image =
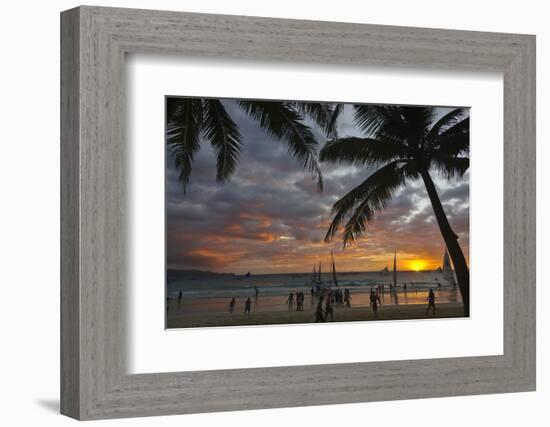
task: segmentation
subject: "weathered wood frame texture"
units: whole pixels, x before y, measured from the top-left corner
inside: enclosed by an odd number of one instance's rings
[[[62,13],[61,21],[61,412],[78,420],[236,410],[525,391],[535,390],[535,36],[506,34],[217,15],[82,6]],[[125,53],[164,53],[208,57],[289,61],[326,64],[413,66],[455,70],[488,70],[504,73],[504,354],[497,356],[397,361],[294,367],[128,375],[125,370],[125,312],[124,301],[126,266],[124,102],[125,98],[124,67]]]

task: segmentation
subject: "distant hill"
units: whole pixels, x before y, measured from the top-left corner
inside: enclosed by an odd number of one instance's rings
[[[188,270],[180,269],[167,269],[167,280],[190,279],[198,279],[210,277],[231,277],[236,276],[232,273],[219,273],[210,271],[206,271],[193,269]]]

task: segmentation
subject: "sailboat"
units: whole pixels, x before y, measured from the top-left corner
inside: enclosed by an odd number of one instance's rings
[[[338,282],[336,272],[335,263],[334,258],[332,250],[331,253],[332,267],[333,283],[336,285],[334,286],[338,286]]]
[[[394,256],[393,271],[393,288],[396,288],[397,282],[397,278],[396,261],[396,252],[394,252]]]
[[[457,285],[453,269],[452,268],[449,255],[447,249],[445,249],[445,254],[444,252],[442,271],[444,279],[448,282],[454,287],[458,286]]]
[[[323,282],[321,275],[322,275],[322,262],[320,261],[317,269],[314,264],[312,282],[311,284],[315,291],[316,295],[323,296],[330,291],[331,286],[330,283]]]

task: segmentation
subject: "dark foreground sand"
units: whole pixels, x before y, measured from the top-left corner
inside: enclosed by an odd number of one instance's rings
[[[224,326],[257,325],[290,324],[315,323],[314,313],[312,309],[298,312],[294,311],[252,312],[249,316],[241,313],[189,314],[175,310],[167,312],[167,328],[174,328]],[[367,307],[336,308],[334,314],[334,322],[384,320],[395,320],[437,318],[450,318],[463,317],[463,305],[459,303],[446,303],[437,305],[435,315],[426,313],[427,304],[381,306],[378,311],[378,318],[375,319],[372,309]]]

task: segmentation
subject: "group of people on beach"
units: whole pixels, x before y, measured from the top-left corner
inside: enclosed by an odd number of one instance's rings
[[[295,300],[296,302],[296,311],[303,311],[304,309],[304,304],[305,296],[303,292],[297,292],[296,295],[296,299],[294,293],[290,293],[288,297],[286,302],[288,306],[288,311],[293,311],[294,303]]]
[[[337,306],[343,306],[349,308],[351,307],[351,294],[349,289],[347,288],[342,291],[341,287],[336,286],[336,289],[328,291],[328,297],[331,301],[333,303]],[[312,305],[315,296],[319,294],[320,290],[316,290],[313,286],[311,289]]]
[[[351,291],[347,288],[343,291],[339,286],[335,289],[329,291],[327,296],[319,296],[317,305],[315,311],[315,322],[319,322],[334,321],[334,312],[333,305],[340,307],[351,308]],[[374,288],[371,288],[369,297],[370,301],[369,305],[372,309],[374,313],[374,317],[378,318],[378,308],[381,304],[381,296],[384,292],[384,285],[378,285]],[[290,293],[286,301],[288,307],[288,311],[293,311],[296,302],[296,311],[304,311],[304,307],[305,293],[301,292]],[[428,304],[426,315],[431,310],[435,315],[435,295],[434,290],[430,287],[427,300]],[[250,315],[252,302],[250,296],[245,300],[244,310],[244,314]],[[236,298],[232,297],[229,303],[229,313],[234,314],[236,303]],[[316,295],[315,289],[312,286],[311,293],[311,302],[313,306]],[[180,289],[177,299],[178,303],[182,303],[182,292]],[[254,285],[254,291],[256,300],[259,294],[259,288]],[[169,304],[170,297],[167,297],[167,302]],[[403,288],[406,289],[406,283]],[[167,310],[170,306],[167,304]]]
[[[350,289],[346,288],[343,290],[338,286],[334,289],[330,290],[326,296],[322,295],[318,296],[318,302],[315,311],[315,322],[319,322],[334,321],[334,310],[333,306],[340,307],[350,308],[352,299]],[[374,317],[378,318],[378,309],[381,304],[381,297],[384,293],[384,285],[377,285],[371,288],[369,298],[370,300],[369,306],[373,309]],[[296,311],[304,311],[304,307],[305,295],[303,291],[294,293],[290,293],[286,300],[288,311],[293,311],[296,303]],[[435,303],[435,294],[433,288],[430,288],[427,299],[428,303],[426,314],[431,310],[434,315],[436,310]],[[252,302],[250,297],[247,297],[244,306],[244,315],[251,315]],[[236,298],[232,297],[229,303],[229,313],[233,315],[236,305]],[[313,305],[319,291],[312,287],[311,290],[311,305]],[[183,294],[180,289],[177,299],[178,303],[182,303]],[[254,285],[254,292],[256,301],[259,295],[259,288]],[[167,310],[169,310],[170,297],[168,295],[167,300]],[[406,293],[408,284],[404,283],[403,288]],[[395,288],[390,285],[390,290],[395,292]],[[415,286],[415,293],[417,291]]]
[[[251,311],[251,299],[249,296],[245,302],[244,314],[250,315]],[[236,302],[236,298],[232,297],[229,304],[229,314],[233,314],[235,308]]]
[[[351,292],[347,288],[343,291],[338,286],[334,291],[330,291],[327,296],[320,296],[315,311],[315,323],[330,321],[334,321],[334,313],[333,304],[340,307],[351,308]],[[312,304],[313,302],[313,293],[312,295]]]

